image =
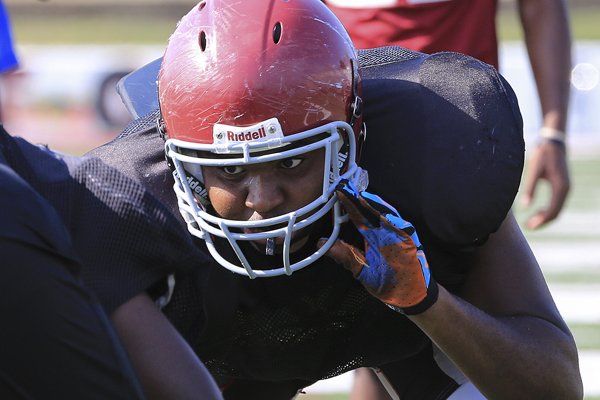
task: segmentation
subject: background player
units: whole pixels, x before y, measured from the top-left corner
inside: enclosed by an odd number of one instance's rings
[[[522,197],[523,205],[530,206],[540,181],[547,180],[551,188],[551,194],[548,205],[536,211],[525,223],[528,228],[535,229],[555,219],[563,207],[570,188],[570,181],[565,144],[569,98],[571,63],[571,37],[567,7],[563,0],[518,0],[517,4],[529,57],[539,96],[542,115],[542,125],[537,143],[530,151]],[[336,14],[348,31],[357,48],[369,48],[390,45],[398,45],[417,51],[428,53],[440,51],[455,51],[473,56],[498,68],[498,49],[496,25],[497,0],[482,0],[474,2],[456,0],[430,1],[395,0],[387,1],[355,0],[326,0],[325,2]]]

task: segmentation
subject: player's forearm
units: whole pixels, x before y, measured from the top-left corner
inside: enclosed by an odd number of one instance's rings
[[[201,399],[221,400],[222,396],[215,382],[209,372],[192,350],[167,319],[158,309],[148,295],[140,294],[119,307],[113,313],[111,317],[117,332],[127,351],[145,394],[148,400],[193,399]]]
[[[440,287],[439,299],[430,309],[421,314],[410,317],[489,399],[529,399],[534,398],[555,399],[576,399],[582,397],[582,385],[579,373],[576,347],[570,334],[547,321],[532,316],[522,316],[494,318],[464,301],[448,293],[444,288]]]
[[[532,68],[539,94],[544,126],[564,131],[566,126],[569,96],[571,63],[571,36],[566,6],[562,0],[521,0],[519,9],[527,47]]]

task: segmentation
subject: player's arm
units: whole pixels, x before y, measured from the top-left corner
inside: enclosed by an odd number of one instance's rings
[[[534,229],[556,218],[563,206],[570,188],[570,181],[565,146],[559,142],[566,130],[569,97],[571,62],[571,36],[566,5],[563,0],[519,0],[519,11],[530,61],[539,96],[543,120],[540,135],[554,140],[543,139],[533,150],[529,158],[523,198],[523,203],[528,206],[535,194],[539,180],[548,180],[552,189],[550,204],[537,211],[527,222],[528,227]]]
[[[149,399],[222,399],[221,393],[211,375],[189,346],[164,315],[160,311],[148,295],[144,293],[133,298],[119,307],[112,313],[111,318],[136,371],[146,396]]]
[[[462,294],[463,299],[452,295],[440,286],[438,301],[424,313],[408,317],[414,322],[432,339],[482,392],[488,398],[516,398],[573,399],[582,398],[583,392],[575,343],[555,305],[537,263],[511,214],[500,228],[478,252]]]
[[[535,258],[511,215],[477,252],[460,298],[450,293],[437,283],[429,271],[427,259],[414,227],[402,218],[394,208],[377,196],[366,192],[358,192],[350,183],[341,183],[337,189],[337,195],[354,224],[365,240],[365,252],[361,251],[341,241],[336,242],[328,254],[349,269],[370,293],[417,324],[475,385],[487,398],[540,398],[549,399],[582,398],[582,384],[579,372],[576,345],[554,303]]]

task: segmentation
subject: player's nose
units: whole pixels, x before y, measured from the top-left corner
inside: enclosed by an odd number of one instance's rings
[[[281,186],[275,178],[269,175],[259,175],[252,178],[248,184],[245,205],[259,214],[268,216],[281,207],[284,202],[284,195]]]

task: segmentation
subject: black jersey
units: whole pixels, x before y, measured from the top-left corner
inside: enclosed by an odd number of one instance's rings
[[[2,276],[0,280],[0,311],[3,321],[0,333],[0,399],[80,398],[93,399],[142,399],[144,396],[125,352],[101,306],[91,291],[83,286],[78,276],[80,269],[79,259],[68,230],[52,205],[38,193],[9,166],[4,152],[15,150],[4,146],[5,140],[11,140],[0,126],[0,269]]]
[[[139,184],[98,159],[91,157],[77,157],[62,155],[41,146],[34,145],[20,138],[11,136],[2,129],[0,133],[0,150],[8,166],[54,207],[71,236],[74,248],[82,264],[81,277],[87,286],[94,291],[108,312],[137,294],[161,282],[165,275],[181,271],[191,271],[207,259],[193,244],[189,236],[176,217]]]
[[[230,272],[213,262],[208,275],[177,277],[172,298],[163,311],[215,376],[271,382],[297,380],[294,391],[315,381],[336,375],[364,365],[377,365],[415,354],[428,346],[428,340],[413,324],[368,294],[349,272],[324,256],[314,265],[296,272],[291,276],[252,280]],[[177,210],[176,199],[172,189],[173,179],[164,159],[164,143],[154,128],[154,116],[150,115],[146,118],[151,128],[133,131],[114,141],[91,152],[135,177],[167,202],[173,211]],[[397,352],[390,352],[389,345],[393,340]],[[144,167],[159,173],[146,175]]]
[[[469,257],[471,251],[497,229],[509,210],[518,187],[524,156],[521,120],[514,94],[494,69],[469,57],[450,53],[428,56],[398,48],[385,48],[360,52],[367,133],[361,164],[370,172],[370,189],[393,205],[418,229],[436,281],[453,291],[459,288],[470,266]],[[430,344],[426,336],[407,319],[368,294],[348,271],[325,257],[290,276],[253,280],[231,273],[215,263],[202,265],[209,273],[177,280],[172,299],[163,310],[215,376],[233,378],[240,382],[290,382],[296,388],[362,366],[375,366],[406,361],[402,381],[416,381],[423,370],[411,368],[412,362],[423,354],[430,359]],[[157,110],[134,122],[114,141],[90,152],[138,181],[176,214],[176,198],[172,190],[173,178],[164,158],[164,141],[156,131]]]
[[[485,242],[490,234],[497,230],[509,211],[517,192],[524,163],[523,124],[516,97],[511,87],[493,67],[466,55],[446,52],[426,55],[395,47],[383,47],[359,52],[363,83],[367,137],[363,147],[360,165],[369,172],[370,184],[368,190],[377,194],[396,207],[402,216],[416,227],[436,279],[452,291],[454,284],[460,284],[462,272],[460,265],[473,249]]]

